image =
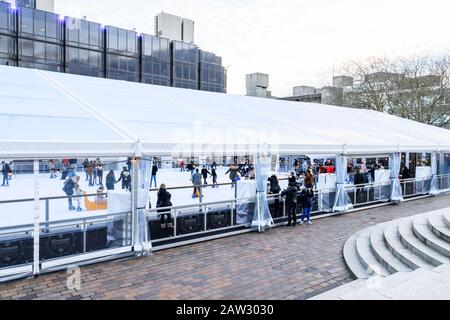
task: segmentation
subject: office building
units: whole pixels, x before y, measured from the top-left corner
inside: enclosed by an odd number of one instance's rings
[[[15,7],[25,7],[33,9],[37,9],[49,12],[54,12],[54,0],[6,0],[6,2],[8,2]]]
[[[206,91],[221,92],[225,92],[225,70],[222,64],[222,57],[217,56],[213,53],[201,50],[200,53],[200,90]]]
[[[40,2],[28,2],[16,9],[12,7],[10,2],[0,1],[0,64],[90,76],[191,89],[226,93],[225,71],[222,65],[222,58],[208,51],[203,51],[193,43],[194,22],[188,19],[181,19],[181,39],[186,38],[189,42],[172,40],[162,37],[149,35],[144,33],[139,35],[134,31],[109,26],[103,27],[98,23],[70,17],[63,18],[54,13],[33,8]]]

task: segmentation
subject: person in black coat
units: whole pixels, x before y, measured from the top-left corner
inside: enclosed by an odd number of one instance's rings
[[[113,170],[110,170],[106,177],[106,186],[107,190],[113,190],[115,189],[115,185],[116,181],[115,175]]]
[[[203,178],[204,181],[204,185],[208,185],[207,180],[208,174],[211,175],[213,174],[209,172],[206,168],[206,166],[203,166],[202,171],[201,169],[201,174]]]
[[[297,208],[297,192],[298,194],[297,188],[295,183],[290,183],[288,188],[281,193],[281,196],[286,198],[285,199],[286,207],[288,215],[288,223],[286,227],[291,227],[292,223],[292,219],[294,228],[296,226],[297,218],[296,212]]]
[[[157,202],[156,207],[159,208],[165,208],[170,207],[172,206],[171,199],[171,195],[166,189],[166,184],[161,184],[159,192],[158,190],[157,198]],[[169,224],[172,224],[172,218],[170,212],[172,211],[169,209],[164,209],[162,210],[158,210],[158,214],[160,214],[160,220],[161,226],[162,228],[166,228]]]
[[[156,189],[157,185],[156,176],[157,176],[158,168],[156,164],[153,164],[152,168],[151,179],[150,188],[151,188],[153,184],[153,180],[154,181],[155,187]]]
[[[123,171],[121,172],[119,180],[116,181],[116,183],[120,183],[118,182],[122,181],[122,189],[124,190],[131,191],[131,176],[130,171],[126,168],[128,167],[123,167]]]
[[[272,175],[272,176],[268,178],[268,180],[270,184],[269,194],[275,195],[274,200],[274,209],[275,207],[274,213],[274,217],[278,217],[278,215],[280,207],[279,202],[280,204],[279,197],[280,196],[278,196],[281,190],[281,188],[279,184],[279,181],[276,175]]]
[[[216,167],[214,166],[212,166],[211,173],[213,180],[213,188],[218,188],[218,184],[217,179],[218,176],[216,171]]]
[[[301,191],[300,195],[301,203],[303,210],[301,211],[303,211],[300,224],[303,224],[305,219],[306,217],[307,219],[307,223],[311,225],[311,219],[312,199],[315,197],[313,189],[309,188],[305,188]]]
[[[9,164],[5,162],[2,162],[2,169],[1,169],[3,177],[3,182],[2,186],[8,187],[9,185],[9,175],[12,171]]]

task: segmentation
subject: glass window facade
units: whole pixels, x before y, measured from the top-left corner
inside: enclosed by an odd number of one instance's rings
[[[28,38],[48,42],[62,44],[63,36],[63,21],[60,20],[58,15],[53,13],[22,7],[18,8],[18,17],[19,21],[18,26],[18,33],[19,37]]]
[[[16,30],[16,16],[9,3],[5,2],[0,2],[0,65],[6,65],[17,66],[17,53]]]
[[[80,48],[72,47],[66,47],[66,72],[68,73],[75,74],[98,77],[104,77],[104,55],[102,52]]]
[[[201,53],[196,45],[143,34],[138,37],[136,32],[111,26],[103,27],[97,23],[81,19],[66,17],[62,20],[57,14],[34,9],[34,1],[22,1],[16,9],[12,9],[10,4],[0,0],[0,65],[8,65],[99,77],[192,89],[224,92],[224,71],[221,58],[207,52]]]
[[[222,58],[215,55],[215,54],[201,50],[200,53],[200,90],[225,93],[225,71],[222,65]]]
[[[62,46],[50,43],[26,39],[19,39],[19,53],[18,51],[19,58],[18,67],[24,67],[59,72],[63,72]]]
[[[178,41],[172,41],[172,86],[181,88],[194,89],[199,89],[199,48],[195,45]]]
[[[107,26],[105,30],[106,36],[106,77],[112,79],[131,81],[135,82],[139,82],[139,72],[138,38],[136,32],[122,29],[110,26]]]
[[[141,46],[141,82],[157,85],[170,86],[170,40],[163,38],[155,37],[150,35],[142,34],[140,42]]]
[[[71,46],[88,49],[100,51],[104,51],[104,35],[103,30],[100,24],[92,22],[85,20],[67,17],[65,19],[66,28],[65,29],[65,42],[66,46]]]
[[[15,11],[11,9],[11,5],[9,3],[0,1],[0,34],[15,34],[17,30],[16,29],[16,18]]]

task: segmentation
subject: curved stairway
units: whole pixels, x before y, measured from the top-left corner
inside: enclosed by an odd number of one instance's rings
[[[439,210],[388,222],[373,226],[360,231],[348,239],[345,244],[343,250],[344,259],[348,269],[357,280],[348,284],[313,298],[317,300],[326,299],[402,299],[403,297],[420,298],[426,299],[427,297],[442,298],[434,293],[436,288],[440,286],[446,299],[450,298],[450,208]],[[410,288],[420,290],[415,294],[410,292]],[[373,288],[374,281],[380,288]],[[431,290],[429,295],[427,290]]]
[[[385,277],[400,272],[411,272],[420,268],[431,270],[443,264],[450,264],[450,208],[440,210],[405,218],[384,223],[364,229],[348,239],[344,246],[343,254],[347,267],[354,277],[358,279],[367,279],[375,275]]]

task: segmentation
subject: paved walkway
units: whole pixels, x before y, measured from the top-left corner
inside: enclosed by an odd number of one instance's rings
[[[340,216],[316,220],[313,226],[299,226],[294,229],[277,228],[263,234],[251,233],[158,252],[152,256],[143,258],[108,262],[81,268],[82,282],[82,289],[78,291],[66,289],[66,271],[39,276],[38,278],[21,280],[0,285],[0,299],[220,299],[240,299],[245,300],[264,299],[306,299],[349,282],[353,280],[345,267],[342,255],[342,247],[348,237],[364,227],[393,219],[438,209],[450,207],[450,195],[413,201],[394,206],[387,206]]]

